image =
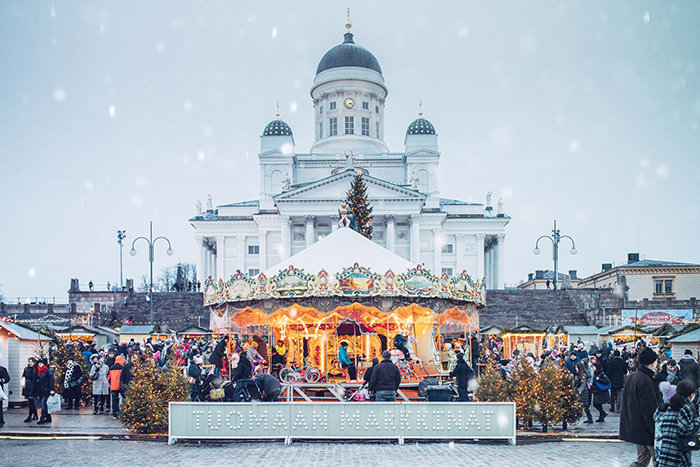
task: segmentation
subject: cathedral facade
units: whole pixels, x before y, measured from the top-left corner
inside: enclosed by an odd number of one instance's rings
[[[261,136],[260,163],[260,193],[258,199],[213,206],[211,200],[190,220],[198,247],[198,278],[227,279],[238,270],[254,275],[261,273],[274,274],[276,264],[297,253],[338,228],[339,210],[354,177],[362,173],[373,212],[373,241],[415,264],[419,264],[437,274],[456,275],[465,270],[474,278],[485,278],[488,289],[502,289],[504,285],[505,258],[504,253],[505,229],[511,218],[503,213],[501,202],[494,212],[488,194],[486,205],[441,197],[439,174],[440,153],[436,128],[421,114],[407,127],[403,151],[391,152],[384,141],[384,112],[388,91],[379,62],[371,52],[355,43],[348,20],[343,42],[329,50],[319,62],[311,90],[314,112],[315,141],[308,153],[297,153],[292,128],[278,116],[265,127]]]

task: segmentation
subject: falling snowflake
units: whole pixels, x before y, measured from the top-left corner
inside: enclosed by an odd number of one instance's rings
[[[53,97],[56,102],[63,102],[66,98],[66,93],[64,89],[59,87],[55,88],[53,93]]]
[[[273,28],[271,34],[271,36],[273,39],[277,37],[277,28]]]
[[[469,28],[467,26],[463,26],[459,28],[458,29],[457,33],[459,38],[463,38],[467,37],[469,32]]]
[[[159,41],[156,45],[156,49],[158,53],[162,54],[164,52],[165,48],[165,44],[161,41]]]
[[[183,104],[184,110],[189,112],[190,111],[193,109],[193,103],[189,101],[188,101]]]
[[[570,150],[573,152],[574,152],[578,151],[579,145],[578,141],[576,140],[572,140],[569,145]]]
[[[662,164],[658,166],[656,170],[656,174],[658,178],[666,178],[669,174],[670,171],[668,166],[664,164]]]
[[[644,13],[643,18],[644,22],[647,24],[649,24],[650,20],[650,15],[648,11]]]
[[[111,105],[109,108],[109,115],[110,117],[114,117],[116,113],[116,110],[114,105]]]
[[[93,181],[89,180],[86,180],[84,183],[84,190],[90,192],[94,190],[94,185]]]
[[[197,154],[197,160],[201,162],[202,162],[206,159],[206,155],[204,151],[200,150]]]
[[[290,112],[295,113],[296,113],[297,109],[298,109],[298,105],[297,105],[296,101],[292,101],[290,104],[289,109],[290,107]]]

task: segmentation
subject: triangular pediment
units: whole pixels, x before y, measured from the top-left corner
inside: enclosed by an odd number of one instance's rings
[[[275,202],[307,201],[312,200],[344,199],[350,187],[351,182],[358,173],[350,170],[345,172],[338,174],[280,193],[274,197]],[[369,200],[388,200],[422,202],[426,199],[426,195],[411,189],[367,175],[362,175],[367,187],[367,192]]]
[[[440,156],[441,154],[440,152],[425,148],[418,148],[411,151],[406,152],[406,156],[422,155],[431,156]]]

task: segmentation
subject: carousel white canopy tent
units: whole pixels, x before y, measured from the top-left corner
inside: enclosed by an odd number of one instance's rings
[[[377,244],[350,228],[345,227],[338,229],[312,245],[263,272],[269,277],[277,274],[291,265],[308,273],[315,274],[324,269],[330,274],[340,272],[345,268],[350,268],[356,263],[363,267],[369,268],[372,272],[382,274],[390,270],[397,274],[405,273],[406,271],[415,267],[415,265],[396,254]]]

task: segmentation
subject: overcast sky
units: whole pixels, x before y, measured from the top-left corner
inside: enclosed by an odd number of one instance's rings
[[[169,236],[176,254],[167,258],[164,244],[157,247],[156,268],[196,259],[194,231],[186,220],[195,214],[195,202],[212,194],[215,205],[257,198],[259,136],[280,102],[282,117],[292,127],[298,152],[308,152],[313,140],[313,111],[309,91],[318,61],[328,49],[343,41],[346,2],[86,1],[0,1],[0,289],[9,301],[19,296],[66,296],[70,277],[102,284],[119,282],[118,228],[127,230],[123,275],[137,278],[149,270],[144,242],[137,257],[127,255],[133,238],[148,233],[148,220],[154,221],[154,234]],[[577,269],[582,276],[598,272],[602,262],[625,262],[627,253],[638,250],[649,258],[700,263],[700,1],[536,1],[350,2],[355,42],[369,49],[379,59],[389,91],[385,114],[385,137],[391,151],[402,151],[406,127],[417,115],[418,100],[439,134],[441,196],[484,203],[486,191],[494,190],[493,202],[502,197],[511,220],[506,237],[506,282],[517,283],[536,269],[553,268],[548,248],[539,257],[531,254],[537,236],[550,233],[553,220],[576,241],[579,255],[562,254],[560,270]]]

